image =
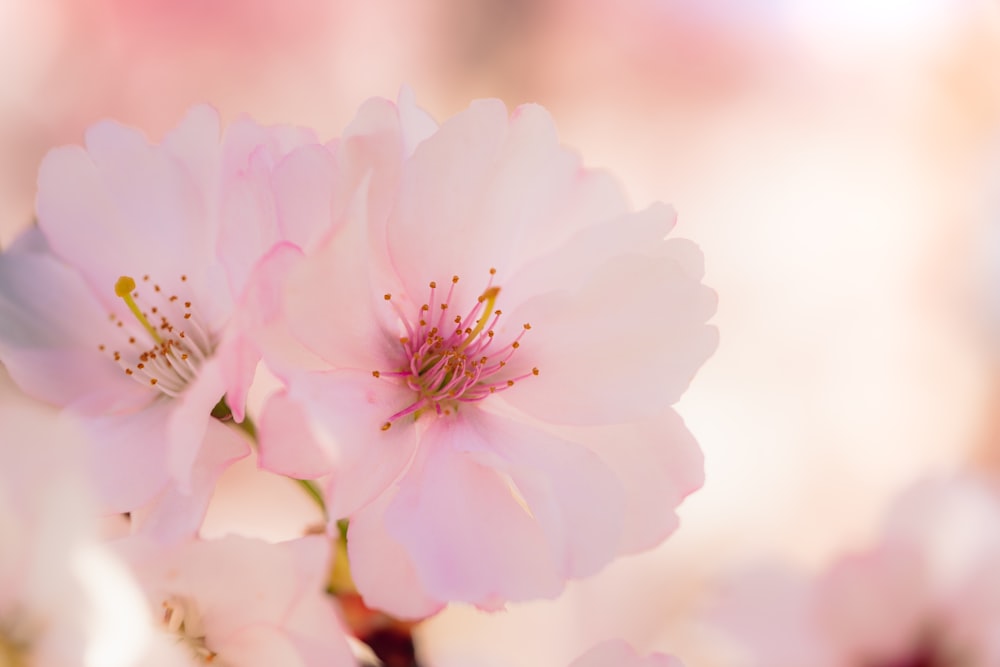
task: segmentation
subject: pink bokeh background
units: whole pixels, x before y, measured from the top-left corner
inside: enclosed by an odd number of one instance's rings
[[[827,2],[800,0],[640,0],[625,7],[609,0],[428,0],[413,3],[300,0],[120,0],[8,2],[0,5],[0,240],[4,247],[32,218],[36,172],[43,154],[56,145],[81,141],[83,129],[104,116],[116,118],[159,138],[193,103],[210,101],[228,121],[245,112],[264,122],[299,123],[332,138],[370,95],[395,97],[402,85],[412,86],[419,103],[441,120],[477,97],[500,97],[511,106],[533,100],[551,109],[564,142],[579,150],[587,163],[616,173],[637,206],[666,199],[680,212],[676,234],[696,240],[706,256],[706,283],[718,290],[721,344],[677,407],[706,452],[706,485],[682,506],[683,528],[658,551],[618,562],[590,581],[574,584],[560,600],[524,605],[493,615],[455,607],[419,629],[422,655],[430,667],[548,666],[566,663],[600,638],[625,637],[642,650],[667,650],[700,667],[729,664],[693,621],[714,578],[746,562],[773,555],[809,568],[869,539],[890,497],[917,478],[966,465],[1000,470],[998,352],[1000,348],[1000,78],[1000,10],[993,1]],[[294,484],[258,473],[250,461],[228,472],[209,517],[205,534],[244,533],[279,539],[295,535],[317,518]]]

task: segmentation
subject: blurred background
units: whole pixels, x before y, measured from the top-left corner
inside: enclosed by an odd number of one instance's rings
[[[394,98],[405,83],[432,114],[442,120],[480,96],[541,103],[553,113],[564,142],[580,151],[588,165],[614,171],[637,207],[665,199],[681,214],[675,233],[698,242],[705,254],[705,281],[719,292],[720,349],[699,373],[678,408],[705,451],[707,484],[682,506],[683,528],[656,552],[618,562],[593,580],[573,584],[560,600],[517,606],[497,615],[454,608],[418,628],[419,653],[428,667],[550,667],[564,664],[600,638],[625,637],[642,650],[670,650],[695,667],[726,665],[693,622],[715,577],[748,562],[771,557],[816,568],[841,551],[865,544],[892,495],[918,478],[967,465],[1000,470],[1000,10],[995,1],[955,0],[630,0],[332,0],[0,0],[0,246],[32,220],[36,171],[43,154],[56,145],[81,142],[84,128],[105,116],[139,127],[156,140],[195,102],[217,105],[227,121],[246,111],[260,121],[309,125],[331,139],[370,95]],[[255,472],[252,461],[229,472],[205,530],[289,537],[297,531],[276,506],[307,520],[308,507],[290,486]]]

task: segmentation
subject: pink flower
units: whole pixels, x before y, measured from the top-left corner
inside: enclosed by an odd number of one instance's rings
[[[331,599],[323,592],[330,554],[329,541],[317,536],[276,544],[232,536],[213,541],[192,541],[167,549],[139,537],[128,538],[115,546],[131,564],[145,592],[153,614],[161,621],[162,629],[190,654],[195,662],[246,667],[282,665],[308,667],[352,667],[356,664]]]
[[[338,177],[329,187],[336,231],[316,252],[274,258],[272,276],[285,276],[283,299],[271,327],[262,330],[268,363],[289,385],[268,404],[260,428],[262,466],[296,477],[330,476],[327,492],[330,517],[350,517],[349,547],[354,578],[367,602],[402,616],[426,616],[451,599],[495,609],[506,601],[558,596],[566,580],[594,574],[616,556],[653,547],[678,524],[673,508],[702,482],[701,453],[671,406],[716,345],[716,331],[705,322],[715,310],[715,294],[701,284],[701,254],[689,241],[663,238],[674,226],[674,212],[662,204],[630,213],[618,186],[606,174],[582,168],[578,156],[559,145],[549,114],[537,106],[521,106],[510,116],[499,101],[478,101],[439,128],[411,103],[368,102],[336,146]]]
[[[989,667],[1000,662],[1000,542],[995,526],[1000,525],[1000,495],[982,480],[969,478],[923,482],[904,494],[891,511],[881,539],[867,551],[842,557],[816,579],[778,568],[761,569],[733,580],[713,610],[714,623],[742,657],[733,665],[781,667],[806,664],[817,667],[868,667],[937,666]]]
[[[169,664],[170,649],[155,645],[151,620],[142,604],[142,596],[124,566],[98,540],[96,500],[78,455],[84,436],[72,421],[58,418],[54,409],[21,395],[0,366],[0,477],[0,666],[60,667],[77,664],[86,667],[117,667]]]
[[[639,656],[636,651],[623,640],[608,640],[597,645],[572,662],[569,667],[685,667],[678,659],[661,653],[654,653],[644,657]]]
[[[70,146],[53,150],[43,162],[39,177],[38,224],[0,257],[0,357],[17,383],[32,396],[83,415],[93,438],[95,470],[108,511],[140,511],[150,529],[165,535],[189,533],[196,529],[216,476],[227,464],[249,453],[247,442],[209,416],[224,395],[236,419],[242,420],[244,400],[259,356],[237,327],[239,300],[253,264],[278,240],[307,241],[311,232],[306,225],[295,226],[300,203],[285,207],[280,184],[294,178],[302,163],[312,164],[315,150],[310,134],[289,128],[263,128],[244,118],[230,127],[220,145],[219,116],[209,107],[196,107],[157,145],[150,145],[138,131],[105,121],[87,131],[85,148]]]

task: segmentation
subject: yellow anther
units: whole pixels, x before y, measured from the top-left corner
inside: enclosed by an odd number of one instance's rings
[[[135,318],[139,321],[150,334],[158,345],[163,343],[155,328],[150,323],[147,318],[138,307],[132,295],[132,292],[136,286],[135,280],[129,276],[121,276],[116,282],[114,289],[117,296],[123,299]]]

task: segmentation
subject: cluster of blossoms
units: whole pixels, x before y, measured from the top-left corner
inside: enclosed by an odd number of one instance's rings
[[[715,294],[701,283],[701,254],[691,242],[669,237],[675,214],[664,204],[633,213],[611,177],[587,168],[559,142],[545,110],[482,100],[439,126],[404,94],[399,103],[372,99],[337,140],[323,144],[309,131],[238,120],[224,131],[213,109],[196,107],[156,146],[130,128],[104,121],[86,132],[85,146],[54,149],[40,168],[36,225],[0,256],[0,360],[19,392],[44,405],[60,433],[32,428],[4,439],[0,475],[0,578],[15,583],[0,592],[0,665],[89,664],[353,665],[366,660],[342,624],[335,597],[344,579],[368,606],[405,620],[423,619],[455,601],[494,611],[510,602],[558,596],[567,581],[592,575],[619,556],[649,549],[674,532],[678,503],[702,484],[702,454],[672,406],[715,346]],[[254,451],[262,469],[301,481],[324,509],[326,529],[276,545],[236,536],[204,540],[199,533],[217,481],[226,467]],[[667,656],[640,657],[619,642],[601,644],[573,665],[677,666]],[[91,610],[115,605],[135,624],[131,644],[109,642]],[[247,395],[263,367],[279,382],[253,422],[247,414]],[[53,588],[80,592],[71,615],[53,602]],[[66,484],[53,480],[54,459],[74,462]],[[100,529],[66,517],[119,517]]]

